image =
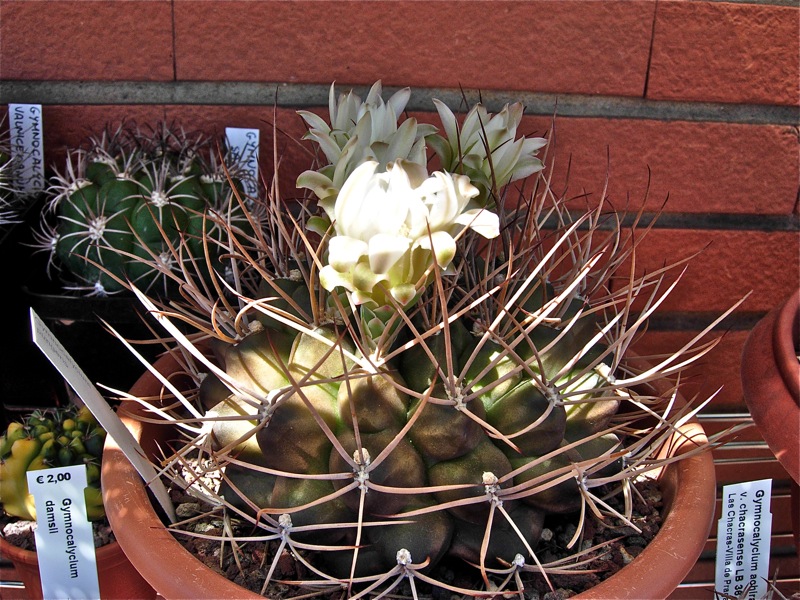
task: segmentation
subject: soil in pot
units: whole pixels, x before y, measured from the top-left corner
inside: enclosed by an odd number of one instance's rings
[[[587,520],[579,546],[584,549],[600,546],[581,559],[592,557],[591,562],[580,570],[587,572],[565,575],[549,574],[553,590],[539,573],[531,573],[524,576],[525,598],[531,600],[561,600],[591,589],[617,572],[639,555],[659,531],[661,525],[662,497],[657,480],[642,477],[635,485],[632,520],[640,531],[622,522]],[[256,593],[262,592],[266,567],[264,561],[272,559],[278,542],[241,544],[235,556],[229,544],[222,546],[218,540],[176,533],[175,537],[187,550],[211,569],[244,588]],[[548,563],[576,556],[576,548],[566,548],[576,531],[578,514],[552,516],[546,521],[542,539],[536,549],[539,560]],[[431,576],[450,585],[467,589],[476,588],[475,569],[463,569],[464,564],[457,559],[444,559],[435,569]],[[273,579],[283,581],[314,579],[315,575],[285,549],[280,557]],[[184,531],[212,536],[222,535],[222,519],[205,516],[184,527]],[[271,583],[263,594],[274,600],[296,598],[304,593],[302,588],[281,583]],[[171,492],[179,514],[191,519],[199,509],[196,499],[177,490]],[[418,595],[435,600],[453,598],[451,591],[416,581]],[[393,591],[392,597],[413,597],[408,582],[404,582]],[[608,499],[609,506],[624,512],[621,494]],[[315,595],[323,600],[341,599],[342,591]],[[242,528],[234,534],[247,535]]]

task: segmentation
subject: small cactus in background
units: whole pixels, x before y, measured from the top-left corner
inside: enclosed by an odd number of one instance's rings
[[[667,269],[638,277],[627,271],[642,237],[622,227],[619,215],[597,207],[576,218],[546,183],[537,154],[544,141],[517,137],[522,111],[516,104],[491,117],[482,107],[471,111],[462,125],[439,103],[446,137],[396,124],[408,94],[383,102],[374,86],[366,106],[350,93],[336,102],[331,88],[331,125],[309,113],[301,113],[328,163],[299,177],[298,186],[316,194],[291,214],[275,196],[264,202],[262,226],[227,258],[243,276],[237,280],[237,307],[196,289],[190,302],[167,304],[139,295],[177,342],[175,353],[197,386],[177,396],[173,417],[191,439],[162,462],[166,475],[241,524],[247,540],[269,544],[266,590],[283,549],[290,549],[315,575],[299,585],[347,587],[355,596],[391,591],[400,580],[416,578],[458,593],[520,592],[518,573],[570,570],[565,565],[541,565],[536,547],[546,519],[565,512],[582,514],[572,546],[577,543],[585,516],[631,520],[605,503],[607,493],[629,493],[633,480],[658,466],[657,452],[684,416],[653,384],[675,375],[714,346],[695,339],[673,355],[654,357],[652,368],[642,370],[627,359],[628,348],[671,288],[663,283]],[[476,590],[458,589],[435,579],[435,566],[446,557],[461,559],[475,570]],[[534,194],[506,207],[502,186],[531,175],[539,177]],[[167,313],[212,336],[210,345],[196,347],[172,322]],[[429,174],[415,147],[421,143],[439,155],[443,170]],[[220,489],[192,484],[214,470],[221,475]],[[196,472],[186,458],[193,452],[200,456]],[[363,134],[362,118],[373,121]]]
[[[89,486],[86,491],[87,511],[88,518],[93,521],[101,519],[104,515],[100,484],[100,464],[106,433],[100,426],[87,408],[70,405],[66,407],[35,411],[19,421],[11,422],[0,438],[0,505],[7,514],[27,520],[36,520],[36,514],[33,496],[28,491],[27,472],[50,468],[85,464],[87,468],[87,481]]]
[[[20,193],[15,184],[13,175],[14,163],[12,157],[8,130],[4,128],[4,123],[0,121],[0,226],[14,224],[21,222],[21,218],[19,202]]]
[[[48,254],[48,271],[59,270],[65,288],[89,295],[109,295],[124,290],[127,281],[142,289],[167,294],[176,289],[175,278],[184,279],[189,274],[208,278],[208,267],[220,268],[219,256],[224,250],[218,246],[222,229],[217,223],[220,219],[245,224],[239,198],[243,200],[240,181],[232,165],[227,166],[234,173],[228,179],[225,165],[216,157],[218,149],[211,140],[202,136],[192,137],[161,124],[152,131],[121,127],[91,139],[88,148],[69,150],[65,169],[54,176],[39,230],[35,235],[38,248]],[[203,241],[209,245],[207,264]]]

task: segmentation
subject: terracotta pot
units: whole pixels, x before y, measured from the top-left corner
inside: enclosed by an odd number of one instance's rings
[[[792,525],[795,547],[800,549],[800,436],[797,431],[800,420],[800,362],[797,357],[800,346],[800,289],[761,319],[749,334],[742,351],[741,375],[744,400],[756,426],[770,449],[792,479],[791,486]]]
[[[643,552],[619,572],[591,590],[576,597],[581,599],[598,598],[662,599],[667,597],[691,570],[705,545],[712,525],[716,493],[716,480],[711,452],[706,452],[670,465],[660,475],[665,517],[660,531]],[[183,548],[162,523],[140,478],[117,445],[109,438],[106,443],[102,472],[102,483],[105,506],[117,539],[136,568],[163,597],[205,599],[261,597],[238,586],[208,568]],[[154,452],[157,442],[169,439],[169,427],[124,417],[127,426],[141,442],[146,452]],[[690,422],[681,429],[686,437],[670,445],[670,453],[680,453],[707,439],[698,422]],[[160,393],[160,382],[146,372],[134,386],[130,393],[140,396],[151,396]],[[157,362],[158,369],[165,374],[176,365],[173,358],[166,357]],[[132,415],[143,414],[138,404],[126,400],[120,409]]]
[[[797,485],[800,481],[800,437],[797,432],[800,421],[800,362],[797,357],[800,340],[800,290],[760,320],[750,333],[743,347],[741,373],[744,400],[760,433],[776,457]]]
[[[118,542],[114,542],[96,549],[96,556],[101,597],[105,599],[149,599],[156,598],[156,593],[131,564]],[[32,600],[43,598],[37,552],[19,548],[0,538],[0,555],[12,562],[18,579],[23,583],[27,597]]]

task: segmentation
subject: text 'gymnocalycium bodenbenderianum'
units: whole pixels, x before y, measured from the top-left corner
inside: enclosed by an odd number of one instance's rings
[[[184,488],[214,472],[220,486],[194,485],[194,493],[237,524],[248,543],[266,543],[263,589],[268,591],[281,551],[290,550],[309,575],[306,586],[348,587],[353,596],[387,590],[404,578],[447,587],[435,570],[442,560],[459,560],[475,569],[476,592],[517,588],[519,572],[544,576],[567,567],[541,564],[536,548],[548,518],[569,513],[630,522],[605,501],[610,493],[629,494],[633,479],[657,466],[657,451],[686,413],[672,409],[672,395],[657,393],[650,383],[677,375],[710,347],[696,339],[672,355],[655,357],[646,369],[626,359],[628,348],[671,288],[666,269],[637,276],[633,267],[640,236],[621,226],[621,216],[598,205],[575,213],[551,186],[540,154],[547,152],[545,138],[520,136],[523,106],[510,103],[494,114],[478,103],[461,118],[437,100],[440,129],[405,114],[411,91],[402,88],[385,101],[377,82],[363,99],[353,92],[337,95],[331,85],[328,118],[300,110],[318,161],[297,179],[297,201],[277,197],[278,185],[263,199],[248,199],[262,208],[245,233],[232,222],[224,256],[233,284],[206,288],[184,285],[185,302],[166,305],[139,295],[177,341],[175,352],[195,386],[185,393],[173,388],[177,407],[167,411],[189,441],[159,465]],[[570,545],[579,547],[580,525]]]

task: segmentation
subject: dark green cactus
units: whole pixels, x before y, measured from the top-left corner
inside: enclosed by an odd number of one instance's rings
[[[106,433],[87,408],[70,405],[64,408],[35,411],[21,420],[10,423],[0,438],[0,505],[7,514],[28,520],[36,520],[34,501],[28,490],[27,471],[86,464],[88,487],[86,491],[87,511],[88,518],[93,521],[100,519],[105,515],[100,490],[100,464]]]
[[[177,289],[173,279],[194,276],[207,279],[209,268],[223,270],[220,219],[248,227],[237,196],[243,198],[240,180],[234,175],[229,181],[219,160],[215,158],[216,149],[211,140],[200,138],[193,140],[162,125],[152,132],[124,128],[90,140],[89,148],[68,151],[65,173],[54,176],[49,202],[42,216],[42,224],[36,237],[39,248],[50,254],[49,263],[60,269],[65,288],[91,295],[106,295],[120,292],[130,283],[141,289],[167,294]]]
[[[579,365],[564,370],[563,343],[541,352],[559,332],[543,324],[530,338],[531,346],[518,347],[515,359],[495,343],[482,344],[460,320],[450,326],[453,373],[463,374],[456,397],[437,368],[445,363],[442,331],[426,339],[426,346],[438,360],[432,361],[419,343],[374,373],[355,368],[347,355],[356,348],[343,329],[317,328],[313,334],[293,333],[273,319],[261,318],[263,325],[224,351],[223,366],[237,386],[271,400],[267,409],[254,409],[249,398],[235,394],[211,375],[202,385],[203,404],[217,415],[250,415],[251,421],[218,421],[211,429],[216,448],[276,473],[275,477],[256,478],[240,467],[227,473],[233,487],[224,494],[242,509],[255,506],[271,514],[289,513],[294,526],[315,524],[315,532],[302,534],[301,540],[317,544],[356,544],[356,527],[348,524],[378,522],[413,511],[415,524],[365,528],[369,547],[357,569],[363,575],[383,572],[395,565],[398,539],[414,538],[414,557],[438,559],[449,554],[478,563],[491,503],[485,500],[489,485],[508,490],[577,463],[596,461],[597,476],[611,476],[620,471],[622,463],[601,458],[620,449],[620,440],[611,434],[595,439],[592,434],[606,429],[619,404],[618,398],[604,401],[607,370],[594,368],[576,377]],[[582,498],[578,483],[572,477],[541,492],[525,493],[502,504],[526,530],[526,542],[534,548],[546,515],[577,510]],[[488,562],[511,561],[524,549],[507,521],[497,519]],[[348,575],[351,564],[339,555],[322,553],[339,577]],[[557,390],[581,390],[581,403],[565,406]],[[588,440],[560,454],[557,449],[569,445],[568,430],[582,433]],[[523,365],[550,378],[546,384],[525,372]],[[368,483],[353,486],[353,473],[360,469]],[[596,318],[588,314],[586,329],[597,330]],[[259,423],[265,424],[251,438],[246,435]],[[423,535],[420,522],[437,534]],[[589,410],[611,404],[612,410]],[[287,305],[276,298],[275,308]],[[329,474],[329,478],[305,478]]]

